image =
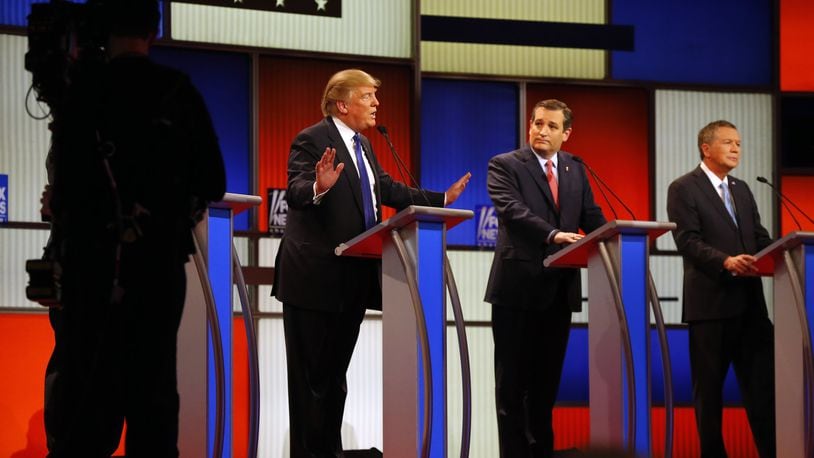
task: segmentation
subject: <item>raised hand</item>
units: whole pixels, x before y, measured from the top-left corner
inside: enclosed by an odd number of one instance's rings
[[[322,194],[331,188],[336,182],[340,174],[344,168],[345,163],[340,163],[334,168],[334,163],[336,152],[336,148],[326,147],[325,151],[315,167],[316,179],[316,194]]]
[[[446,198],[446,205],[450,205],[453,204],[464,190],[469,181],[472,173],[468,172],[449,187],[445,194]]]

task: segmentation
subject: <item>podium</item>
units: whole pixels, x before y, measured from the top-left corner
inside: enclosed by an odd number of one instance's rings
[[[647,299],[649,263],[649,241],[675,228],[675,223],[615,220],[609,222],[545,260],[543,265],[550,267],[588,268],[589,334],[589,393],[591,446],[624,448],[643,456],[650,456],[652,447],[650,401],[650,315]]]
[[[177,371],[180,400],[178,445],[181,456],[232,456],[232,321],[233,311],[232,302],[233,280],[232,276],[233,216],[262,202],[259,196],[226,193],[222,201],[211,204],[205,217],[194,229],[197,248],[194,258],[186,264],[187,290],[184,312],[178,334]]]
[[[814,432],[814,361],[812,355],[812,323],[810,317],[814,317],[814,232],[792,232],[755,255],[757,259],[755,264],[760,275],[774,277],[775,375],[776,426],[777,456],[796,458],[811,457],[814,450],[812,443]]]
[[[428,448],[430,457],[445,457],[447,452],[446,377],[446,316],[444,270],[446,247],[446,231],[463,221],[473,217],[473,211],[417,206],[410,206],[388,219],[337,247],[334,252],[340,256],[355,256],[382,259],[383,413],[383,448],[388,457],[418,457]]]

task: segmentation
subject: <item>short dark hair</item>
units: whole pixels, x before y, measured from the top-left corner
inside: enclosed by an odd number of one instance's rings
[[[709,123],[700,130],[698,134],[698,148],[701,160],[703,161],[704,157],[702,146],[704,144],[711,144],[715,137],[716,132],[718,128],[723,127],[737,129],[737,127],[731,122],[724,120],[718,120]]]
[[[531,116],[530,121],[533,122],[536,110],[539,108],[543,108],[547,110],[562,111],[564,116],[563,129],[567,129],[571,127],[573,120],[573,114],[570,108],[563,102],[556,99],[549,99],[538,102],[531,111]]]
[[[96,0],[102,10],[103,19],[111,36],[116,36],[145,38],[158,31],[160,16],[158,0]]]

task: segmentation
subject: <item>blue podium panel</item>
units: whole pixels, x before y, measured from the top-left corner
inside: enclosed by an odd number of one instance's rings
[[[636,455],[649,456],[651,452],[650,373],[649,343],[650,315],[646,296],[647,286],[647,236],[643,234],[621,234],[620,239],[620,278],[622,297],[629,329],[632,353],[635,406],[633,414],[635,419],[634,440],[633,439]],[[626,421],[630,421],[631,412],[625,411]],[[625,397],[629,391],[624,389]],[[629,379],[624,383],[632,383]]]
[[[419,291],[424,308],[424,313],[429,340],[432,369],[432,421],[430,451],[430,457],[445,457],[447,448],[446,435],[446,316],[444,280],[444,224],[433,222],[419,222],[417,242],[418,259],[417,274]],[[423,431],[423,404],[420,400],[426,387],[420,382],[418,403],[419,419],[418,432]],[[422,365],[418,363],[420,373],[419,380],[423,380]],[[420,445],[422,438],[419,433],[418,441]]]
[[[216,306],[221,340],[220,344],[223,351],[225,384],[224,385],[224,426],[223,457],[232,457],[232,353],[232,306],[231,302],[232,284],[231,254],[232,244],[232,209],[210,208],[208,223],[208,242],[207,249],[208,271]],[[216,406],[216,374],[212,334],[208,330],[207,334],[208,356],[208,383],[207,387],[208,409],[207,423],[208,435],[207,456],[213,456],[215,432]]]
[[[814,250],[814,244],[805,244],[803,247],[804,282],[804,291],[806,314],[808,321],[809,336],[814,337]],[[810,422],[814,419],[809,419]]]

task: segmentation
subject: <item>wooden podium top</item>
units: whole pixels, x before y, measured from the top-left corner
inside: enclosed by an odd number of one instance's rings
[[[447,230],[474,216],[472,210],[466,210],[419,206],[412,205],[406,208],[390,218],[380,223],[346,242],[342,243],[335,248],[335,255],[340,256],[350,256],[374,258],[381,258],[382,252],[382,246],[384,238],[389,236],[391,230],[403,227],[415,221],[444,222]]]
[[[757,259],[755,265],[758,269],[758,275],[765,276],[770,276],[774,274],[776,261],[780,258],[785,251],[795,248],[801,244],[814,243],[814,232],[796,231],[790,233],[776,241],[755,255]]]
[[[628,234],[645,234],[654,239],[676,227],[675,223],[666,222],[620,220],[612,220],[588,234],[583,238],[545,259],[543,264],[547,267],[561,267],[580,268],[587,267],[589,254],[598,242],[605,240],[619,233]]]

